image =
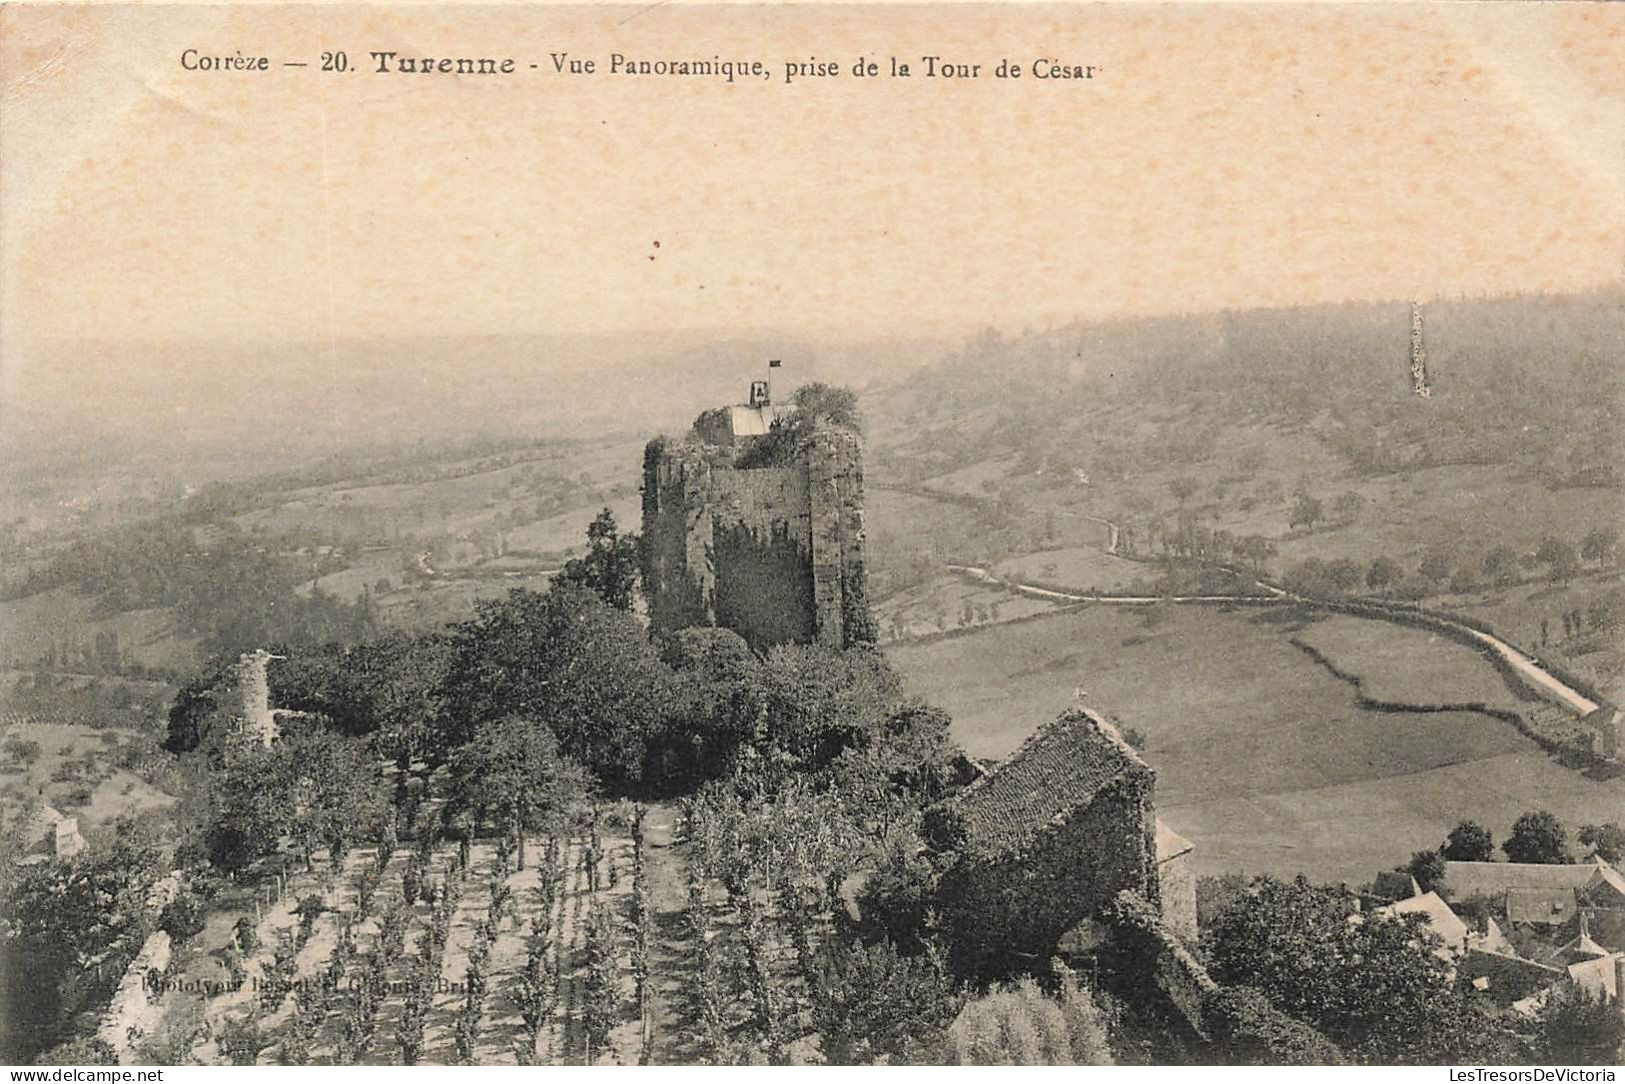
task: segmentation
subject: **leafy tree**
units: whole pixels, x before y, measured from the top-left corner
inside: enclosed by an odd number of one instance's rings
[[[732,774],[739,750],[755,740],[760,723],[762,662],[736,632],[722,628],[683,629],[666,638],[660,646],[660,659],[675,671],[676,683],[670,706],[673,723],[649,757],[668,784],[688,789],[707,780]]]
[[[1553,989],[1540,1011],[1536,1041],[1542,1060],[1555,1064],[1577,1064],[1603,1066],[1618,1065],[1625,1056],[1625,1016],[1603,996],[1594,996],[1579,988],[1561,985]]]
[[[928,942],[932,908],[936,889],[936,868],[920,851],[919,838],[913,831],[900,830],[888,839],[880,860],[862,887],[858,899],[859,910],[868,939],[889,941],[910,956],[923,952]]]
[[[1616,528],[1602,527],[1588,531],[1581,542],[1580,557],[1601,565],[1608,563],[1617,551],[1619,542],[1619,533]]]
[[[1500,586],[1505,586],[1517,581],[1517,553],[1509,545],[1496,545],[1488,551],[1483,559],[1482,568],[1484,575]]]
[[[150,930],[144,901],[163,869],[159,840],[144,826],[121,821],[110,839],[94,841],[90,849],[72,859],[52,858],[17,870],[0,903],[5,920],[0,926],[0,974],[5,975],[7,1011],[0,1020],[0,1055],[17,1064],[28,1064],[39,1050],[68,1038],[65,1028],[78,1014],[105,1003],[128,961],[133,958]]]
[[[204,929],[205,921],[203,905],[193,893],[183,892],[163,907],[158,920],[158,927],[169,934],[177,944],[197,935]]]
[[[1449,834],[1442,847],[1440,852],[1447,861],[1467,861],[1480,862],[1493,860],[1493,838],[1488,830],[1470,819],[1459,823]]]
[[[1047,995],[1030,976],[1010,985],[997,986],[965,1004],[948,1029],[946,1063],[960,1065],[1113,1065],[1104,1019],[1087,990],[1080,987],[1075,976],[1063,968],[1058,996]]]
[[[1379,556],[1371,564],[1366,574],[1366,585],[1372,589],[1386,594],[1403,575],[1403,569],[1393,560],[1384,556]]]
[[[742,467],[764,466],[787,461],[819,425],[828,425],[862,433],[863,422],[857,406],[856,394],[848,388],[815,382],[797,388],[791,397],[792,412],[787,416],[775,420],[766,436],[753,442],[739,458],[738,465]]]
[[[1414,853],[1405,870],[1413,878],[1423,892],[1438,891],[1444,885],[1446,870],[1446,858],[1437,850],[1421,850]]]
[[[594,591],[613,607],[630,612],[637,589],[640,563],[638,536],[634,534],[622,536],[611,510],[605,507],[588,527],[588,553],[584,556],[567,562],[559,578],[563,582],[574,584]]]
[[[442,634],[414,635],[392,633],[349,647],[330,646],[316,651],[289,650],[287,659],[268,670],[273,704],[326,716],[343,733],[353,736],[377,735],[377,750],[404,768],[415,757],[425,753],[432,722],[441,708],[441,687],[451,661],[451,641]]]
[[[1358,519],[1365,505],[1365,498],[1355,490],[1345,492],[1336,498],[1334,505],[1334,511],[1338,519],[1344,523],[1351,523]]]
[[[1496,1062],[1505,1036],[1454,987],[1452,967],[1433,952],[1438,939],[1425,929],[1422,915],[1397,918],[1367,915],[1353,922],[1354,900],[1345,891],[1312,886],[1302,877],[1288,884],[1267,877],[1254,880],[1247,898],[1222,913],[1204,939],[1215,977],[1221,984],[1249,986],[1265,992],[1276,1007],[1320,1030],[1355,1061],[1377,1064],[1435,1064],[1480,1056]]]
[[[826,958],[815,997],[814,1019],[828,1065],[872,1064],[884,1058],[895,1064],[913,1061],[935,1062],[947,1028],[962,1004],[939,961],[932,955],[912,957],[901,954],[890,941],[881,941],[871,946],[856,942],[834,944]]]
[[[1580,843],[1589,848],[1592,854],[1610,863],[1619,863],[1625,856],[1625,828],[1613,822],[1598,824],[1588,824],[1581,827],[1577,833]]]
[[[1337,594],[1347,594],[1356,590],[1365,578],[1365,571],[1354,560],[1347,558],[1341,558],[1328,563],[1324,573]]]
[[[309,861],[316,847],[326,847],[331,862],[337,867],[352,844],[374,838],[390,806],[379,774],[376,759],[365,743],[324,729],[284,737],[272,746],[273,763],[292,809],[288,830]]]
[[[1311,531],[1315,524],[1324,519],[1324,507],[1321,501],[1306,492],[1299,492],[1289,515],[1289,527],[1295,529],[1300,526]]]
[[[834,425],[861,432],[863,423],[857,404],[856,394],[849,388],[817,382],[813,382],[797,388],[790,398],[798,416],[810,420],[822,420]]]
[[[875,744],[883,738],[889,720],[904,704],[901,679],[879,651],[865,648],[842,651],[816,645],[785,644],[773,648],[761,673],[759,749],[771,757],[783,757],[782,769],[818,770],[826,767],[845,750]],[[930,731],[929,720],[914,720],[921,730]],[[899,741],[904,748],[913,746],[907,732]],[[905,732],[914,731],[914,725],[904,723]]]
[[[1570,579],[1578,569],[1578,558],[1574,548],[1567,540],[1555,537],[1546,537],[1536,551],[1536,559],[1549,567],[1551,578],[1558,582],[1565,582]]]
[[[458,626],[454,634],[454,657],[447,683],[443,738],[448,747],[472,739],[481,725],[510,716],[535,720],[550,727],[558,740],[561,752],[612,784],[625,785],[640,781],[651,744],[659,740],[674,699],[675,681],[672,672],[659,659],[634,617],[607,604],[590,590],[559,583],[545,594],[516,589],[503,599],[480,604],[474,619]]]
[[[1217,1060],[1223,1064],[1312,1066],[1343,1064],[1343,1059],[1337,1047],[1312,1027],[1276,1009],[1262,992],[1248,987],[1226,986],[1204,999],[1202,1018],[1211,1033]]]
[[[1171,480],[1168,484],[1169,490],[1182,507],[1197,491],[1199,487],[1194,479],[1182,476]]]
[[[1250,535],[1237,540],[1237,556],[1248,562],[1252,567],[1255,574],[1261,573],[1264,562],[1275,555],[1276,547],[1273,541],[1258,535]]]
[[[1546,810],[1523,813],[1514,823],[1511,834],[1501,847],[1509,861],[1517,863],[1548,864],[1562,864],[1571,862],[1573,857],[1569,843],[1568,831],[1554,815]]]
[[[562,828],[565,814],[586,788],[580,770],[560,756],[557,740],[545,726],[515,716],[480,726],[473,739],[453,752],[450,763],[454,807],[497,823],[503,832],[516,839],[518,869],[525,869],[526,834],[532,832],[555,832]]]
[[[1436,586],[1448,582],[1454,567],[1454,559],[1446,549],[1436,548],[1428,551],[1423,557],[1418,568],[1419,575],[1429,583]]]

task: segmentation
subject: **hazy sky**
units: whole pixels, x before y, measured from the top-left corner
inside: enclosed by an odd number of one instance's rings
[[[265,344],[419,335],[800,326],[852,334],[952,334],[991,325],[1019,329],[1093,314],[1517,290],[1575,290],[1619,278],[1625,255],[1625,10],[1553,3],[1547,6],[916,9],[655,9],[4,8],[0,184],[4,252],[1,357],[6,398],[27,400],[30,365],[49,341],[215,339]],[[835,78],[795,85],[601,76],[573,81],[529,71],[505,80],[281,69],[283,58],[315,61],[322,48],[342,48],[364,69],[371,48],[417,54],[510,56],[548,66],[548,54],[760,58],[777,72],[786,58],[917,60],[929,52],[981,63],[1052,56],[1105,69],[1087,84]],[[269,73],[188,73],[178,63],[184,47],[271,55]]]

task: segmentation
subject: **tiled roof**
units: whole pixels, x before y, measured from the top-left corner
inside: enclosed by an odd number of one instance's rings
[[[1602,893],[1605,888],[1612,890],[1612,894],[1625,899],[1625,877],[1610,865],[1600,860],[1596,863],[1596,870],[1585,886],[1587,893],[1593,896],[1600,905],[1613,906],[1611,902],[1602,902]]]
[[[1445,884],[1455,899],[1463,900],[1480,896],[1495,897],[1512,890],[1536,891],[1573,890],[1583,888],[1597,871],[1598,862],[1571,864],[1535,864],[1451,861],[1446,863]]]
[[[1426,916],[1429,928],[1444,941],[1443,951],[1462,947],[1468,935],[1468,927],[1436,893],[1431,891],[1381,908],[1378,913],[1395,916],[1416,913]]]
[[[775,405],[763,406],[735,405],[729,407],[729,423],[733,435],[737,437],[766,435],[771,429],[773,422],[787,416],[793,412],[789,407]]]
[[[997,770],[968,787],[957,800],[972,845],[989,853],[1019,849],[1048,826],[1089,805],[1097,795],[1118,780],[1132,776],[1151,777],[1151,772],[1111,725],[1088,711],[1073,708],[1039,729]]]
[[[1602,995],[1612,1001],[1618,994],[1616,962],[1623,954],[1616,953],[1609,956],[1599,957],[1569,965],[1567,971],[1570,979],[1576,986],[1592,996]]]
[[[1504,893],[1507,920],[1518,923],[1565,924],[1577,914],[1579,901],[1573,888],[1540,888],[1510,889]]]

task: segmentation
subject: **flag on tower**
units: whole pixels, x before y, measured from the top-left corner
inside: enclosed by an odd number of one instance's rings
[[[777,368],[781,367],[781,359],[771,359],[769,362],[769,368]]]

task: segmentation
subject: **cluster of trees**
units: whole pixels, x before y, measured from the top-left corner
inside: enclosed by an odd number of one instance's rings
[[[38,1052],[71,1038],[71,1027],[80,1014],[105,1004],[157,919],[145,907],[146,898],[164,870],[162,837],[154,823],[125,821],[96,839],[86,853],[70,861],[54,859],[30,866],[5,865],[5,880],[0,885],[0,975],[7,1011],[0,1015],[0,1057],[12,1064],[32,1064]]]
[[[1513,1063],[1521,1059],[1517,1039],[1456,989],[1450,965],[1433,951],[1439,943],[1419,914],[1392,918],[1358,914],[1357,899],[1344,889],[1315,886],[1302,877],[1290,882],[1261,877],[1215,916],[1201,943],[1214,978],[1224,985],[1261,991],[1276,1008],[1327,1036],[1350,1061],[1369,1064]]]
[[[601,785],[623,792],[676,793],[729,773],[741,759],[773,766],[774,772],[835,771],[855,781],[866,770],[883,778],[939,770],[947,755],[947,718],[903,697],[900,680],[877,650],[841,651],[785,644],[761,659],[734,633],[717,629],[686,630],[656,646],[633,617],[590,591],[564,582],[545,593],[521,591],[481,605],[475,617],[445,634],[380,639],[349,649],[294,650],[270,667],[274,704],[320,716],[337,735],[371,740],[373,750],[405,767],[422,759],[433,765],[508,756],[528,728],[546,731],[562,756],[584,766]],[[183,691],[171,716],[169,745],[176,752],[205,749],[218,758],[233,724],[231,699],[216,692],[226,680],[224,664]],[[498,799],[482,799],[481,811],[497,811]],[[530,816],[510,804],[501,817]],[[519,758],[543,755],[533,747]]]
[[[1073,976],[1057,965],[1043,990],[1033,979],[975,994],[953,975],[917,881],[904,888],[888,866],[920,860],[916,825],[922,801],[936,792],[934,786],[913,790],[909,816],[900,821],[875,820],[875,807],[841,788],[742,769],[730,780],[709,785],[683,805],[682,835],[691,850],[688,919],[695,951],[691,996],[707,1059],[720,1062],[784,1061],[789,1038],[812,1032],[828,1064],[1105,1064],[1111,1062],[1105,1016]],[[859,921],[849,916],[843,886],[877,849],[884,857],[861,895]],[[716,912],[726,907],[738,921],[720,923]],[[716,936],[724,925],[738,930],[734,938]],[[774,960],[794,960],[789,975]]]
[[[1312,436],[1335,458],[1365,477],[1450,463],[1514,465],[1557,485],[1609,485],[1621,478],[1621,420],[1606,405],[1616,400],[1620,376],[1614,361],[1621,300],[1618,289],[1575,296],[1442,300],[1427,305],[1425,334],[1430,357],[1450,378],[1422,409],[1402,374],[1409,351],[1410,312],[1403,303],[1366,303],[1091,322],[1009,338],[991,331],[978,334],[944,364],[915,373],[904,385],[909,405],[928,417],[976,408],[995,416],[981,440],[967,440],[962,428],[920,448],[956,466],[1016,451],[1031,471],[1071,470],[1081,448],[1090,448],[1087,470],[1095,481],[1108,482],[1171,465],[1203,463],[1229,474],[1250,474],[1249,446],[1233,439],[1237,427],[1282,429]],[[1137,424],[1112,424],[1130,409]]]
[[[1550,811],[1536,810],[1519,815],[1500,848],[1509,862],[1532,864],[1567,864],[1576,861],[1576,853],[1571,840],[1577,840],[1588,856],[1615,863],[1625,857],[1625,829],[1615,822],[1586,823],[1572,837],[1569,829]],[[1464,820],[1455,827],[1437,849],[1416,851],[1403,871],[1413,876],[1423,891],[1450,892],[1445,863],[1455,861],[1485,862],[1494,860],[1495,846],[1492,834],[1474,820]]]
[[[1137,530],[1126,530],[1119,547],[1129,554],[1137,552],[1142,540],[1146,546],[1160,545],[1162,553],[1169,556],[1201,561],[1220,562],[1232,561],[1260,572],[1265,561],[1275,555],[1276,547],[1273,541],[1260,535],[1236,535],[1222,529],[1209,527],[1197,521],[1194,516],[1181,514],[1171,528],[1162,519],[1153,518]]]
[[[339,868],[349,850],[362,841],[375,839],[394,815],[376,758],[365,745],[316,724],[290,730],[269,747],[250,744],[234,749],[225,770],[210,775],[204,816],[192,825],[199,835],[191,841],[197,849],[181,857],[204,857],[218,869],[239,870],[276,851],[286,839],[311,869],[317,851],[325,851],[334,869]]]
[[[328,562],[274,552],[265,540],[249,536],[229,522],[208,524],[205,535],[194,517],[183,515],[134,524],[74,542],[57,553],[46,569],[14,592],[22,596],[60,585],[72,585],[97,597],[107,614],[152,607],[172,608],[183,634],[199,637],[205,652],[243,651],[256,644],[282,642],[312,645],[333,641],[354,642],[375,632],[376,622],[368,596],[351,603],[319,590],[300,592],[295,588],[343,565],[337,558]]]

